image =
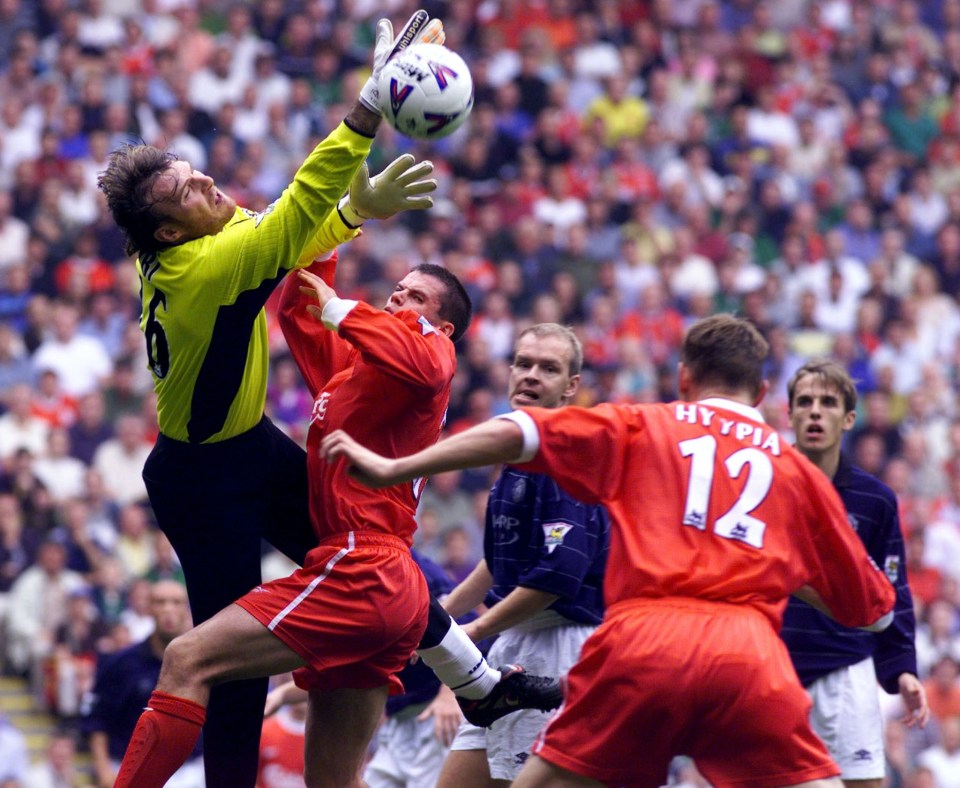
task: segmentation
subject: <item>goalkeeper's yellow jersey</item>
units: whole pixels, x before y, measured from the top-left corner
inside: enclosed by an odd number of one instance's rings
[[[155,253],[141,255],[137,265],[140,278],[142,307],[140,326],[145,335],[150,366],[158,399],[159,430],[169,438],[194,443],[216,442],[239,435],[256,425],[263,416],[269,363],[266,317],[262,307],[276,285],[291,269],[308,265],[315,257],[357,234],[340,219],[336,206],[359,167],[369,153],[372,141],[342,124],[311,152],[284,193],[264,211],[256,213],[239,208],[221,232]]]

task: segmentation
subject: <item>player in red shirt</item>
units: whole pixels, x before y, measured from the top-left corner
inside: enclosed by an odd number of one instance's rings
[[[551,476],[581,501],[605,504],[614,524],[605,583],[607,615],[570,672],[565,703],[542,733],[514,786],[661,786],[672,755],[690,754],[714,787],[765,788],[798,785],[840,786],[838,770],[806,718],[810,706],[777,633],[788,596],[797,593],[849,626],[883,628],[891,622],[895,593],[848,524],[841,500],[821,473],[766,425],[755,408],[768,388],[760,374],[768,344],[748,321],[719,314],[693,324],[683,341],[678,381],[683,401],[666,404],[522,409],[479,426],[407,458],[388,460],[368,451],[342,432],[330,435],[321,447],[327,459],[351,462],[350,474],[374,486],[388,486],[425,473],[504,462]]]
[[[159,787],[190,752],[200,731],[211,687],[224,681],[293,671],[298,685],[309,690],[305,778],[308,784],[356,785],[368,743],[380,720],[387,694],[404,689],[395,674],[402,670],[424,633],[429,599],[426,583],[410,552],[421,481],[377,493],[346,476],[345,461],[321,462],[319,441],[332,424],[359,432],[382,451],[410,454],[436,441],[443,423],[456,361],[453,341],[464,333],[470,320],[470,301],[460,282],[444,268],[424,264],[403,277],[382,311],[360,302],[340,298],[315,270],[333,278],[333,257],[286,281],[280,311],[290,323],[287,338],[307,377],[317,399],[307,441],[311,515],[319,545],[308,553],[303,567],[290,576],[259,586],[167,647],[158,685],[139,721],[121,767],[117,786]]]

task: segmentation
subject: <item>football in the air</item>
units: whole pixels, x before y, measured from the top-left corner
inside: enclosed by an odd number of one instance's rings
[[[466,120],[472,108],[474,96],[472,76],[464,60],[457,54],[441,45],[420,43],[411,45],[389,60],[381,72],[379,83],[379,98],[383,116],[399,133],[412,138],[429,140],[445,137],[457,130]]]

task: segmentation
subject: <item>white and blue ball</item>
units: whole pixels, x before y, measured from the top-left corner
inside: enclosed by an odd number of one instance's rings
[[[442,138],[453,133],[465,122],[472,108],[474,98],[473,81],[468,67],[460,56],[440,44],[412,44],[387,62],[381,73],[379,83],[379,99],[383,117],[400,133],[411,138],[427,140]]]

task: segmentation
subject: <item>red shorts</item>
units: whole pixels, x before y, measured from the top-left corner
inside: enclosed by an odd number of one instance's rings
[[[418,645],[426,626],[429,596],[425,579],[405,543],[396,536],[351,532],[324,540],[307,555],[304,567],[285,578],[262,584],[236,601],[309,664],[293,674],[297,685],[304,689],[371,688],[389,684],[391,694],[403,693],[403,685],[395,674],[402,670]]]
[[[765,788],[794,784],[835,775],[841,772],[809,725],[810,700],[799,683],[785,647],[765,615],[746,607],[675,598],[625,602],[610,608],[603,623],[585,643],[579,660],[569,673],[565,703],[541,733],[532,751],[555,765],[610,785],[654,788],[665,783],[670,757],[683,754],[694,758],[700,771],[714,787]]]

